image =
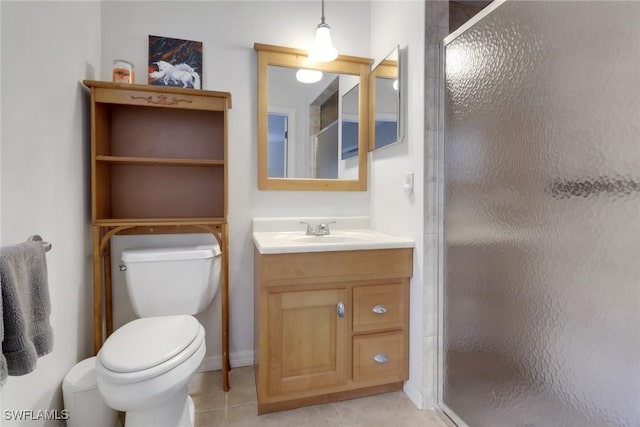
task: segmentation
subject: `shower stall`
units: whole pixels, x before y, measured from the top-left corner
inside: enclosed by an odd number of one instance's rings
[[[496,1],[495,2],[444,41],[442,102],[444,129],[440,142],[441,188],[440,291],[439,407],[456,423],[475,427],[524,426],[573,426],[577,427],[640,426],[640,1]]]

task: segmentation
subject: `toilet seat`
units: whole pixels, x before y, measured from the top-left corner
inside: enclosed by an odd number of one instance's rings
[[[193,316],[185,315],[175,315],[137,319],[116,330],[105,342],[98,355],[98,364],[101,372],[113,382],[119,383],[140,381],[160,375],[179,365],[194,354],[204,343],[204,329]]]

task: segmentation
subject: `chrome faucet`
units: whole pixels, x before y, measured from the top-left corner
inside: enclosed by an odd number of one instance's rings
[[[306,222],[300,221],[301,224],[307,225],[306,231],[306,235],[317,236],[321,236],[330,235],[330,230],[329,225],[337,222],[335,221],[331,221],[327,223],[321,223],[316,225],[315,227],[310,224]]]

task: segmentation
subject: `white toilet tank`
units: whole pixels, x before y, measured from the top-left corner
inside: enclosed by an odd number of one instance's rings
[[[126,269],[125,274],[128,293],[135,313],[140,317],[162,316],[180,314],[194,315],[201,312],[210,305],[220,285],[221,265],[221,253],[218,245],[202,245],[200,246],[146,249],[132,249],[123,251],[121,259]]]

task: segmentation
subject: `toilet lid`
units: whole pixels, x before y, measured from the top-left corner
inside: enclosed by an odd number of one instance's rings
[[[197,336],[200,324],[192,315],[175,315],[169,316],[143,318],[132,321],[117,329],[105,342],[98,355],[102,364],[111,371],[126,373],[139,371],[156,366],[174,357],[186,348]]]

